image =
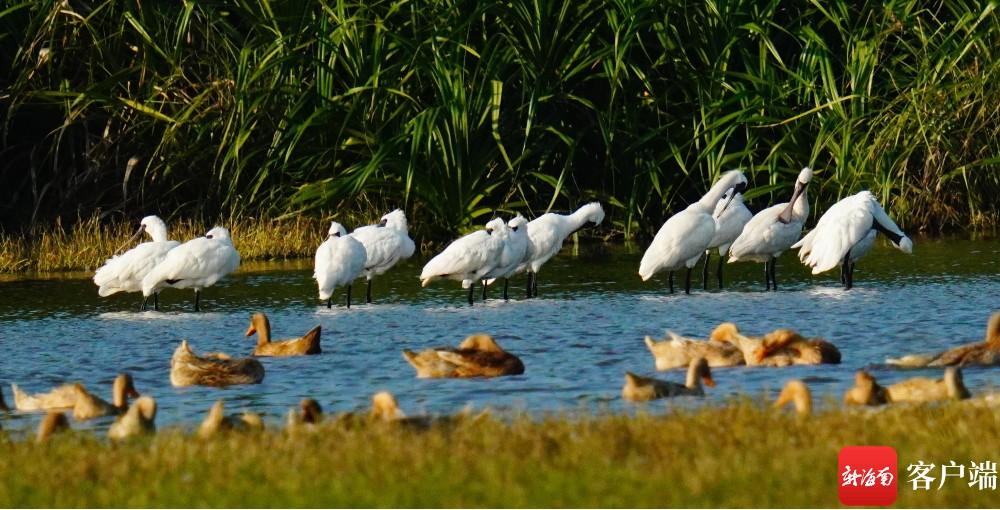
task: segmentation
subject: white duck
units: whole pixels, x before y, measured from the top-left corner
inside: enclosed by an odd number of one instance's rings
[[[101,297],[106,297],[119,292],[140,292],[142,288],[142,280],[156,265],[162,261],[170,250],[180,245],[178,241],[168,240],[166,224],[158,216],[153,215],[142,218],[140,226],[128,243],[130,243],[145,231],[153,241],[144,242],[121,254],[108,259],[105,264],[96,271],[93,280]],[[158,294],[153,294],[154,310],[158,310]],[[144,311],[147,299],[144,299],[139,309]]]
[[[912,253],[913,243],[887,214],[870,191],[863,191],[859,193],[845,198],[830,207],[817,222],[816,227],[791,248],[799,248],[799,258],[806,265],[812,268],[812,274],[819,274],[840,265],[842,272],[842,281],[846,289],[853,288],[853,270],[858,254],[862,255],[870,249],[874,238],[869,239],[873,230],[884,233],[898,249],[908,254]]]
[[[364,273],[367,256],[366,249],[362,243],[354,237],[348,236],[345,228],[340,223],[333,221],[329,229],[328,238],[317,249],[315,256],[314,276],[319,288],[319,298],[326,301],[328,308],[332,307],[332,293],[336,287],[346,285],[347,303],[347,309],[351,304],[351,283]]]
[[[525,259],[528,247],[528,221],[520,213],[507,223],[507,229],[497,232],[503,240],[504,244],[499,265],[484,276],[485,280],[483,286],[483,299],[486,299],[486,288],[498,278],[504,278],[503,300],[508,300],[508,291],[509,277],[515,274]]]
[[[195,292],[195,311],[200,311],[199,302],[201,290],[214,284],[223,277],[236,270],[240,262],[240,256],[234,247],[228,230],[222,227],[214,227],[205,236],[190,240],[168,252],[166,257],[143,278],[142,293],[147,297],[166,287],[183,288],[193,288]]]
[[[560,250],[565,239],[570,235],[581,228],[589,221],[597,225],[602,222],[605,214],[600,203],[592,202],[581,207],[570,215],[564,215],[553,213],[547,213],[527,223],[528,237],[528,246],[524,261],[513,273],[528,272],[527,297],[537,297],[537,275],[541,267]]]
[[[482,280],[484,276],[499,265],[504,245],[503,239],[495,232],[508,229],[502,218],[495,218],[486,224],[485,229],[473,232],[454,241],[439,254],[430,260],[423,268],[420,277],[423,288],[436,279],[446,278],[462,282],[462,286],[469,289],[468,300],[472,306],[475,282]]]
[[[727,192],[731,192],[730,203],[736,194],[746,190],[747,180],[740,170],[733,170],[723,174],[701,199],[669,218],[661,227],[644,254],[640,264],[639,275],[645,282],[658,272],[669,271],[669,279],[670,291],[673,292],[673,272],[682,268],[688,268],[685,290],[689,295],[691,270],[708,248],[716,232],[716,222],[713,216],[717,203]],[[728,208],[723,205],[723,212]]]
[[[809,207],[807,189],[813,175],[812,170],[807,166],[801,170],[796,180],[790,202],[772,206],[757,213],[746,225],[731,247],[729,262],[744,261],[764,262],[765,266],[766,290],[777,290],[776,275],[776,259],[798,241],[805,222],[809,214]]]
[[[717,202],[713,216],[716,221],[716,232],[705,253],[705,258],[702,275],[703,287],[706,291],[708,287],[708,267],[712,249],[717,248],[720,256],[717,268],[717,276],[719,288],[723,288],[723,266],[730,247],[735,240],[742,232],[745,226],[749,222],[753,215],[744,203],[744,196],[737,192],[729,204],[729,191]]]
[[[397,209],[381,217],[380,224],[358,227],[350,235],[364,245],[367,256],[363,273],[367,279],[366,302],[371,304],[371,287],[373,278],[386,272],[400,261],[413,255],[415,248],[415,244],[408,234],[408,226],[405,214],[402,210]]]

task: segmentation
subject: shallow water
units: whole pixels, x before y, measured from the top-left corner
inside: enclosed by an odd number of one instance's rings
[[[882,243],[857,265],[855,290],[842,291],[835,271],[813,278],[790,253],[778,265],[779,292],[763,292],[763,265],[727,265],[727,289],[714,290],[714,261],[711,291],[701,291],[699,272],[691,295],[667,294],[665,277],[642,283],[636,275],[641,249],[600,244],[575,246],[571,243],[539,273],[539,299],[524,300],[523,276],[512,281],[510,302],[503,302],[496,288],[487,302],[469,307],[457,282],[437,282],[422,290],[416,277],[424,260],[417,256],[374,282],[375,305],[363,305],[363,284],[354,288],[355,307],[326,309],[317,299],[309,261],[248,266],[202,294],[202,313],[191,313],[193,292],[166,290],[161,297],[161,312],[136,312],[136,294],[100,299],[86,273],[0,282],[0,383],[9,404],[13,404],[8,383],[15,381],[31,393],[77,379],[107,399],[115,373],[130,371],[140,392],[158,398],[158,425],[196,426],[213,400],[225,398],[229,412],[251,408],[275,423],[304,396],[315,397],[328,412],[365,409],[373,391],[392,390],[408,413],[453,413],[468,405],[531,412],[594,410],[626,412],[637,408],[618,398],[625,370],[682,382],[683,369],[658,374],[642,339],[647,334],[659,338],[667,328],[689,336],[704,336],[721,321],[733,321],[753,335],[784,326],[834,342],[844,355],[841,365],[779,368],[720,368],[713,371],[717,383],[704,402],[718,402],[735,395],[772,396],[788,378],[805,378],[818,398],[841,396],[858,368],[868,367],[882,384],[917,375],[940,376],[940,370],[899,371],[880,365],[887,356],[932,351],[983,338],[987,316],[998,307],[1000,244],[997,240],[950,240],[918,240],[914,256],[907,256]],[[243,336],[250,311],[268,312],[275,338],[296,337],[318,323],[323,326],[323,354],[310,357],[263,359],[267,374],[262,384],[224,388],[171,388],[169,381],[169,358],[182,337],[189,339],[197,352],[220,351],[236,355],[251,351],[254,341]],[[401,350],[458,344],[466,334],[487,331],[506,349],[522,357],[526,374],[489,380],[420,380],[400,354]],[[974,393],[999,381],[1000,370],[967,368],[966,383]],[[33,428],[39,416],[13,413],[1,418],[5,429]],[[660,401],[641,407],[656,411],[674,404]],[[81,425],[104,429],[110,418]]]

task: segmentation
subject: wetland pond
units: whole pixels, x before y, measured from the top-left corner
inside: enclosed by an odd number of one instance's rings
[[[165,289],[160,298],[161,312],[137,312],[138,294],[99,298],[88,273],[10,277],[0,280],[0,386],[11,406],[10,382],[34,393],[70,381],[80,381],[103,398],[110,398],[111,381],[118,372],[130,372],[140,393],[153,395],[159,403],[158,426],[196,427],[213,401],[224,398],[228,411],[257,410],[272,424],[280,423],[286,411],[306,396],[316,398],[328,413],[366,409],[375,390],[391,390],[408,414],[451,414],[468,406],[543,415],[552,412],[659,412],[670,407],[719,403],[739,395],[771,398],[789,378],[805,379],[821,405],[840,398],[858,368],[868,368],[883,384],[918,375],[940,377],[941,369],[899,370],[883,366],[886,357],[934,351],[983,338],[987,317],[1000,306],[1000,240],[917,239],[913,256],[902,254],[880,239],[875,249],[857,264],[854,290],[842,291],[836,270],[812,277],[791,252],[778,261],[779,292],[763,292],[763,264],[740,263],[726,266],[726,289],[716,290],[713,259],[709,291],[701,291],[700,266],[694,273],[692,295],[667,294],[666,274],[642,283],[636,273],[643,250],[636,246],[570,243],[539,272],[539,298],[524,300],[524,275],[511,280],[510,301],[501,300],[499,287],[490,288],[490,300],[470,307],[458,282],[442,281],[421,289],[417,276],[427,256],[415,256],[374,281],[374,305],[364,305],[364,281],[356,281],[353,308],[345,310],[341,288],[334,297],[342,304],[329,310],[317,300],[311,261],[243,265],[238,272],[202,293],[202,313],[192,313],[193,291]],[[842,364],[780,368],[714,368],[716,384],[704,399],[683,398],[634,406],[619,399],[625,370],[683,383],[684,369],[658,373],[642,337],[661,338],[666,330],[701,338],[722,321],[733,321],[746,333],[757,335],[783,326],[832,341],[843,352]],[[255,310],[269,314],[275,339],[299,336],[318,323],[323,326],[321,356],[262,359],[267,375],[260,385],[172,388],[169,381],[169,358],[181,339],[189,339],[196,352],[225,352],[237,357],[251,352],[255,340],[243,335]],[[400,351],[458,344],[468,333],[490,332],[503,348],[523,358],[526,374],[490,380],[418,380]],[[964,378],[972,394],[997,386],[1000,370],[969,367]],[[40,415],[10,413],[0,417],[4,430],[33,429]],[[72,426],[105,430],[110,417]]]

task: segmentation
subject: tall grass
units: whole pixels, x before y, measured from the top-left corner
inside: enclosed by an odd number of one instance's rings
[[[290,434],[281,431],[229,436],[207,441],[172,428],[155,436],[112,446],[88,433],[55,436],[49,444],[0,440],[0,506],[9,507],[718,507],[838,507],[837,451],[847,445],[886,445],[895,447],[899,457],[898,504],[902,507],[995,507],[996,492],[969,487],[967,478],[952,478],[939,490],[915,491],[908,485],[907,465],[920,461],[940,466],[951,460],[966,466],[995,459],[1000,428],[994,409],[958,403],[873,410],[833,410],[805,419],[743,401],[691,411],[675,410],[660,416],[567,415],[540,419],[462,419],[426,430],[342,421],[325,424],[313,433]]]
[[[612,228],[628,237],[649,234],[668,215],[697,196],[720,171],[743,166],[751,177],[758,206],[783,197],[800,166],[814,165],[818,177],[811,196],[818,209],[858,189],[872,189],[908,229],[942,230],[998,224],[1000,85],[1000,22],[994,1],[948,0],[849,1],[655,0],[358,1],[270,2],[264,0],[7,2],[0,13],[0,107],[2,111],[0,221],[8,230],[101,210],[138,217],[151,211],[194,217],[265,217],[351,210],[372,214],[376,207],[404,207],[414,218],[418,237],[442,238],[496,211],[566,209],[593,198],[608,203]]]

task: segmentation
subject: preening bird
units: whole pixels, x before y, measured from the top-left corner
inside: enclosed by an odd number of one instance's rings
[[[656,272],[669,271],[669,279],[670,291],[673,292],[673,272],[682,268],[688,268],[685,289],[689,295],[691,270],[708,248],[716,232],[716,221],[713,215],[718,201],[728,192],[730,205],[736,194],[746,190],[747,180],[740,170],[733,170],[723,174],[702,198],[668,219],[661,227],[644,254],[640,264],[639,274],[643,281],[648,281]],[[723,205],[723,214],[729,206]]]
[[[169,251],[164,259],[151,270],[143,279],[142,286],[143,294],[146,298],[165,287],[184,288],[193,288],[195,292],[195,311],[200,311],[199,302],[201,290],[214,284],[223,277],[236,270],[240,262],[240,256],[234,247],[228,230],[222,227],[214,227],[205,236],[190,240]]]
[[[912,253],[913,243],[887,214],[870,191],[863,191],[857,194],[844,198],[829,208],[818,221],[814,229],[791,248],[799,248],[799,258],[806,265],[812,268],[812,274],[819,274],[840,265],[842,272],[842,281],[846,289],[853,288],[853,272],[856,255],[866,253],[874,239],[868,240],[873,230],[885,234],[898,249],[908,254]]]
[[[522,272],[528,272],[527,297],[537,296],[537,275],[542,266],[560,250],[565,239],[589,222],[599,225],[603,220],[605,214],[601,205],[597,201],[583,206],[571,214],[565,215],[554,213],[547,213],[527,223],[528,237],[528,246],[524,261],[516,270],[514,274]]]
[[[105,264],[96,271],[92,281],[99,287],[99,296],[106,297],[119,292],[142,292],[142,280],[152,269],[164,259],[169,251],[181,244],[177,241],[168,240],[167,227],[159,217],[152,215],[143,218],[137,231],[127,243],[131,243],[145,231],[151,237],[151,241],[141,243],[126,252],[108,259]],[[153,294],[154,310],[158,310],[158,294]],[[144,310],[146,305],[145,298],[139,310]]]
[[[351,306],[351,283],[364,273],[367,256],[366,247],[357,239],[347,235],[346,229],[340,224],[334,221],[329,228],[328,237],[317,249],[315,256],[314,276],[319,288],[319,298],[326,301],[329,309],[332,305],[332,293],[336,287],[346,285],[347,301],[347,309]]]
[[[504,245],[503,239],[496,231],[509,229],[501,218],[495,218],[486,224],[485,229],[473,232],[454,241],[439,254],[430,260],[424,267],[420,276],[421,284],[425,287],[434,280],[444,278],[461,281],[463,288],[469,288],[468,300],[470,305],[473,304],[475,282],[482,280],[484,276],[499,265]]]
[[[363,244],[367,255],[363,273],[367,279],[366,302],[372,303],[371,288],[373,278],[386,272],[400,261],[413,255],[415,248],[414,241],[409,237],[407,220],[405,214],[402,210],[396,209],[382,217],[378,224],[359,227],[350,235]]]
[[[494,235],[499,235],[504,243],[499,265],[485,275],[485,279],[483,286],[483,299],[485,299],[487,286],[492,284],[498,278],[504,278],[503,300],[508,300],[508,289],[509,277],[515,274],[518,268],[524,261],[528,246],[528,221],[519,214],[507,223],[507,229],[496,231]]]
[[[776,275],[776,259],[799,239],[803,227],[809,213],[809,207],[807,189],[814,173],[807,167],[801,170],[796,180],[791,200],[787,203],[775,205],[758,212],[746,225],[741,233],[733,243],[730,249],[730,263],[738,261],[750,261],[763,262],[765,267],[766,290],[777,290]]]
[[[713,216],[716,221],[716,232],[705,253],[705,258],[702,276],[703,288],[707,290],[708,286],[708,268],[712,249],[718,248],[720,258],[717,267],[717,276],[719,288],[723,288],[723,266],[730,247],[733,242],[742,232],[745,226],[753,216],[752,212],[745,206],[742,193],[736,193],[730,204],[729,191],[717,202]]]

